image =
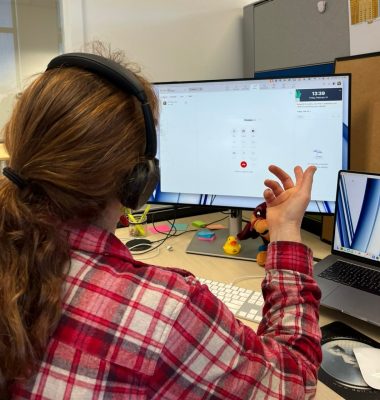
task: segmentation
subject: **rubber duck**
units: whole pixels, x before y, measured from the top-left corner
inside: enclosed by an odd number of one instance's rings
[[[223,249],[226,254],[230,254],[232,255],[237,254],[239,253],[241,249],[241,245],[240,245],[235,237],[236,236],[228,236],[227,240],[223,246]]]

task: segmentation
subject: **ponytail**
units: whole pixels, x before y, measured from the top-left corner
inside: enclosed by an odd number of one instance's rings
[[[55,223],[47,213],[44,206],[26,202],[20,198],[20,189],[3,177],[0,181],[0,241],[2,249],[0,257],[0,376],[3,383],[9,384],[13,379],[27,377],[33,373],[36,362],[41,359],[48,340],[61,315],[61,289],[69,259],[69,254],[66,241],[57,232]]]

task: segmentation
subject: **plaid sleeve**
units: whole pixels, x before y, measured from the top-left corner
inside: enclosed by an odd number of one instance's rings
[[[151,384],[151,398],[179,399],[254,399],[259,398],[282,399],[299,399],[312,398],[315,393],[317,378],[317,370],[321,361],[320,340],[320,332],[318,326],[318,311],[320,291],[311,276],[311,252],[305,246],[278,242],[270,246],[269,250],[266,277],[262,285],[265,298],[264,316],[257,334],[234,317],[227,307],[212,295],[207,287],[195,281],[189,298],[178,317],[166,342]]]

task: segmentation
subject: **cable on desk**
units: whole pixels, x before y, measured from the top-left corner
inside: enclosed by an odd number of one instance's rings
[[[200,229],[190,229],[185,231],[184,231],[180,233],[172,235],[172,237],[178,237],[186,233],[191,232],[195,232],[199,230]],[[213,221],[209,223],[207,223],[206,227],[206,229],[208,225],[211,225],[224,220],[229,217],[223,217],[223,218]],[[223,211],[222,213],[224,213]]]
[[[152,221],[153,228],[154,228],[157,233],[165,234],[167,235],[163,238],[153,241],[152,240],[150,244],[159,243],[158,245],[150,248],[146,250],[138,251],[132,251],[133,247],[137,247],[140,245],[133,246],[129,249],[134,256],[138,256],[152,251],[159,248],[161,246],[170,238],[173,237],[177,237],[189,232],[194,232],[199,230],[197,229],[191,229],[177,234],[177,230],[175,226],[176,216],[172,221],[168,220],[166,221],[168,222],[170,226],[170,230],[167,232],[162,232],[157,229],[156,229],[154,221]],[[221,221],[229,217],[225,217],[221,218],[211,222],[206,225],[209,225],[214,224]],[[148,258],[152,258],[154,257],[150,257]]]
[[[226,219],[228,218],[228,216],[224,216],[226,217],[223,217],[217,220],[210,222],[206,224],[206,228],[209,225],[211,225]],[[226,212],[221,212],[222,214],[226,214]],[[230,213],[227,214],[230,215]]]
[[[131,250],[133,247],[129,249],[134,256],[138,256],[152,251],[157,249],[158,250],[158,254],[156,256],[159,254],[159,249],[158,249],[168,238],[174,236],[177,231],[177,230],[174,225],[175,225],[176,216],[175,214],[173,221],[174,222],[167,221],[170,225],[170,230],[167,232],[161,232],[155,227],[155,223],[152,219],[152,223],[153,227],[157,233],[161,233],[163,234],[167,233],[165,237],[151,242],[150,244],[159,243],[158,245],[142,251],[134,251],[134,252]],[[176,204],[174,207],[174,211],[176,212],[177,208]],[[174,230],[174,234],[172,234],[173,229]],[[148,257],[151,258],[156,257],[154,256],[152,257]]]
[[[265,277],[265,275],[259,275],[253,276],[247,275],[249,276],[244,276],[237,278],[233,281],[232,280],[231,285],[236,285],[236,283],[246,280],[255,279],[264,279]]]
[[[134,255],[141,255],[152,251],[156,249],[162,245],[168,238],[173,236],[176,234],[171,234],[171,233],[174,227],[175,233],[177,231],[175,227],[174,226],[175,222],[175,218],[173,221],[174,222],[167,221],[171,226],[169,231],[167,232],[165,237],[161,239],[159,239],[155,241],[151,241],[151,244],[156,243],[160,243],[156,246],[155,246],[143,251],[133,252],[132,251],[130,252]],[[157,230],[155,230],[159,233],[164,233],[166,232],[161,232]],[[154,225],[154,222],[152,222],[154,228],[156,229]]]

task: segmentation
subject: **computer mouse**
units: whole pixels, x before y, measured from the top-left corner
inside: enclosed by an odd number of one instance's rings
[[[353,349],[356,358],[361,372],[364,380],[367,384],[369,386],[375,389],[380,390],[380,349],[375,348],[371,347],[358,347]]]

